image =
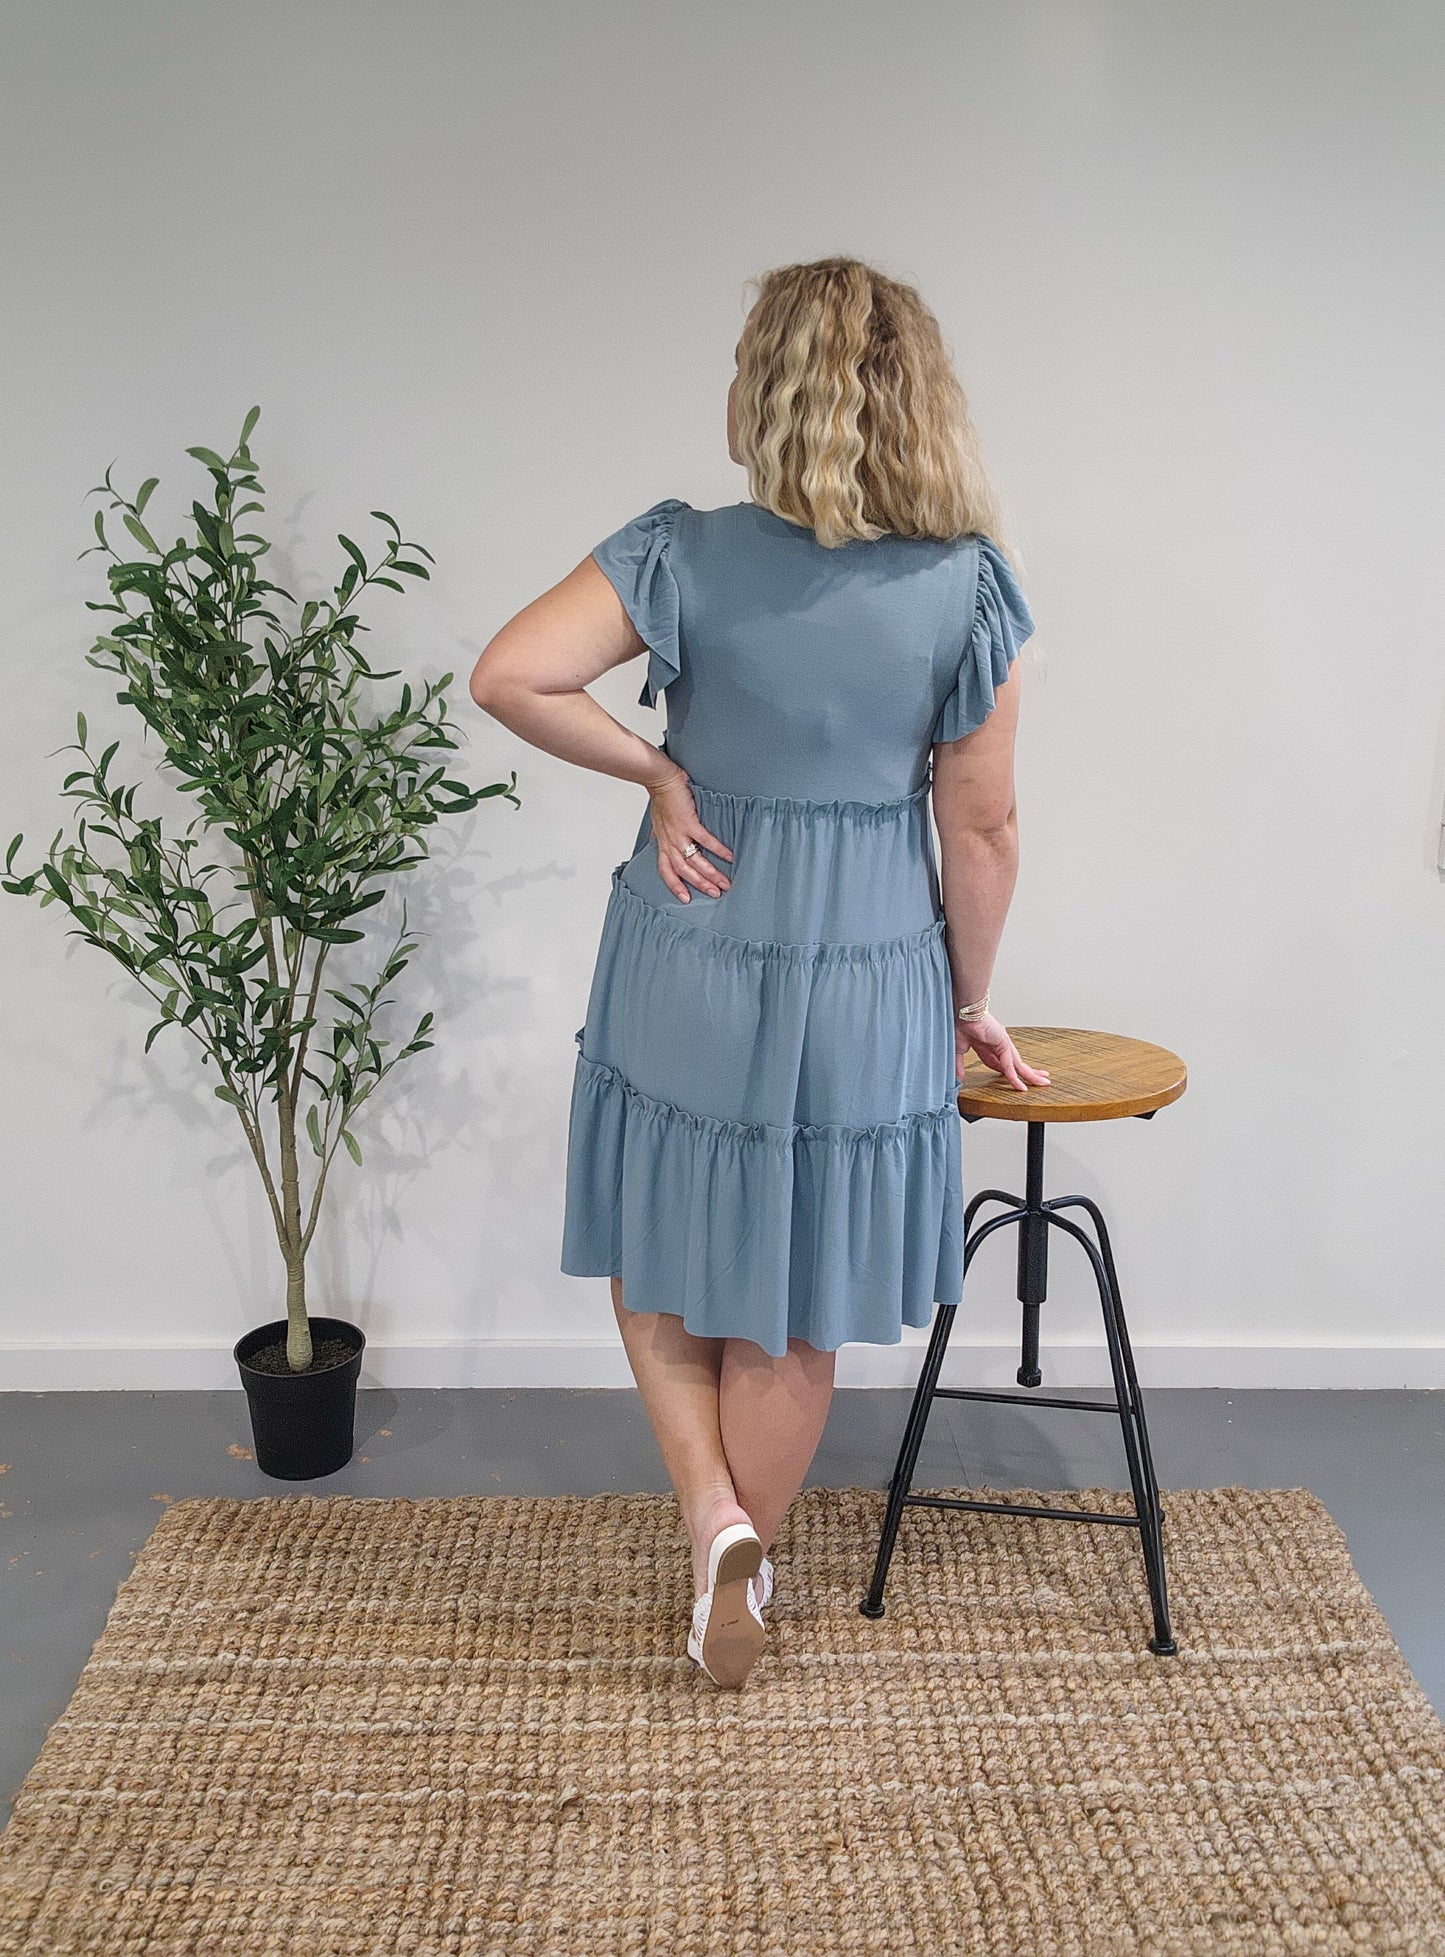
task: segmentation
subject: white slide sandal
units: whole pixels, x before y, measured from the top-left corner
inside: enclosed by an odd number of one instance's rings
[[[773,1566],[768,1558],[764,1557],[761,1562],[760,1571],[753,1581],[753,1593],[759,1609],[765,1609],[771,1601],[774,1584],[774,1573]]]
[[[763,1561],[761,1540],[751,1525],[740,1523],[726,1526],[714,1537],[708,1552],[708,1589],[696,1598],[686,1651],[718,1685],[741,1686],[766,1641],[765,1627],[753,1593],[752,1578],[758,1574]]]

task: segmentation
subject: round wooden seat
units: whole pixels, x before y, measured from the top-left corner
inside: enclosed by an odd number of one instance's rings
[[[1094,1030],[1058,1027],[1010,1026],[1008,1032],[1024,1061],[1050,1074],[1050,1086],[1030,1085],[1027,1093],[1019,1091],[972,1053],[968,1053],[958,1103],[960,1113],[969,1119],[982,1117],[1031,1122],[1080,1122],[1147,1114],[1177,1099],[1185,1090],[1188,1075],[1181,1057],[1166,1048],[1133,1038]]]

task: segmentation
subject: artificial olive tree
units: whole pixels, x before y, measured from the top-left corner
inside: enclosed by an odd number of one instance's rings
[[[343,534],[347,564],[329,597],[300,600],[264,576],[263,490],[248,445],[260,409],[251,408],[229,460],[202,446],[187,450],[209,474],[209,500],[191,503],[189,533],[163,549],[146,526],[145,511],[159,479],[146,480],[131,501],[104,475],[93,550],[106,554],[110,599],[87,607],[113,616],[85,657],[124,680],[116,699],[134,708],[161,744],[157,764],[199,809],[179,832],[136,810],[138,788],[111,780],[119,740],[92,756],[84,713],[76,715],[81,765],[62,784],[81,809],[73,840],[61,828],[38,869],[16,873],[17,834],[6,857],[5,891],[67,905],[83,938],[116,958],[160,1007],[145,1048],[171,1023],[187,1029],[221,1076],[213,1092],[236,1110],[270,1207],[286,1270],[287,1361],[299,1371],[312,1363],[304,1265],[338,1141],[361,1163],[353,1118],[396,1063],[429,1047],[432,1012],[423,1013],[410,1040],[391,1056],[377,1023],[385,992],[417,947],[403,923],[373,982],[322,987],[330,948],[365,939],[365,915],[386,896],[386,881],[427,859],[427,834],[438,819],[500,794],[519,807],[515,777],[475,790],[449,777],[442,754],[458,747],[445,699],[451,673],[417,691],[405,683],[388,711],[377,711],[372,690],[398,673],[373,671],[360,649],[358,601],[371,585],[402,592],[401,578],[426,578],[430,552],[405,541],[391,516],[373,510],[385,539],[374,564]],[[118,551],[106,527],[116,516],[139,555]],[[309,1191],[303,1190],[301,1137],[314,1158]]]

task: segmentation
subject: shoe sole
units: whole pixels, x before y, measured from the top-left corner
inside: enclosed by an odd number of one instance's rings
[[[720,1685],[735,1687],[743,1683],[766,1642],[765,1630],[748,1606],[748,1585],[761,1568],[762,1544],[754,1537],[741,1539],[724,1547],[719,1557],[708,1618],[701,1645],[702,1662],[711,1677]]]

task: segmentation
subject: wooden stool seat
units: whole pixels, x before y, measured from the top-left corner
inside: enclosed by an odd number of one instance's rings
[[[1051,1074],[1049,1087],[1030,1086],[1027,1093],[1020,1092],[971,1052],[967,1057],[958,1103],[961,1114],[971,1120],[983,1117],[1030,1122],[1093,1121],[1148,1114],[1178,1098],[1186,1090],[1187,1072],[1183,1059],[1168,1049],[1141,1040],[1105,1032],[1065,1027],[1010,1026],[1009,1033],[1024,1061]]]

